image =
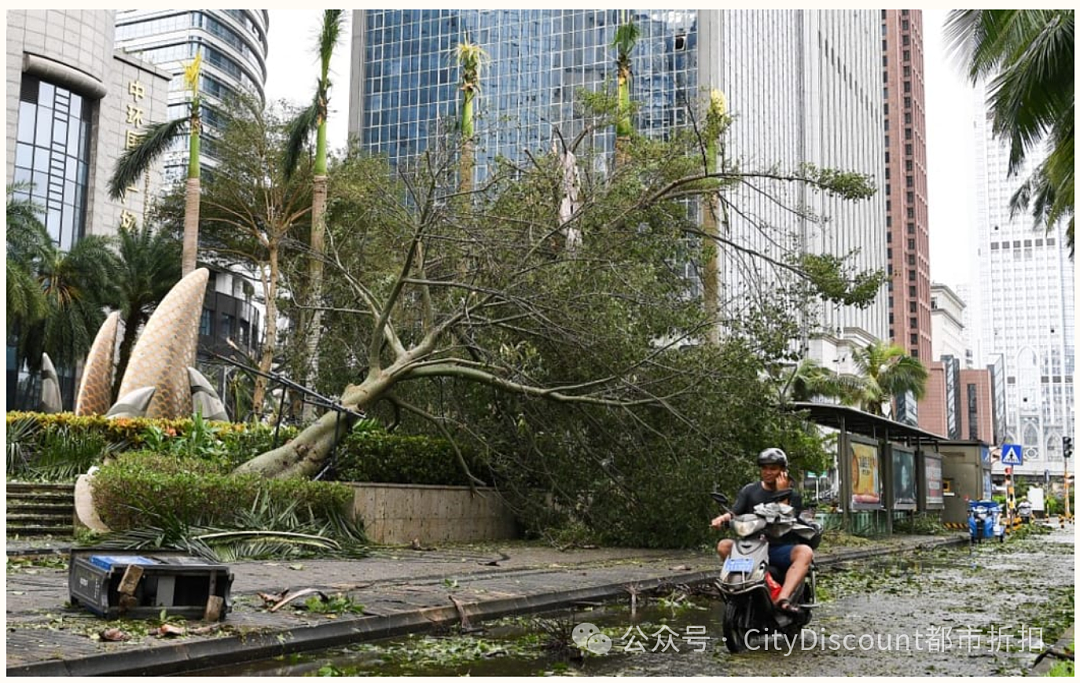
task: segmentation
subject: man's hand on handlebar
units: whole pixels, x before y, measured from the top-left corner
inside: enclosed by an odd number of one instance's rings
[[[725,513],[713,519],[710,527],[720,529],[727,525],[730,521],[732,517],[732,513]]]

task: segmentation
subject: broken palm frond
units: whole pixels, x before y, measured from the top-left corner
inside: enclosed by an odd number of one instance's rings
[[[289,594],[272,606],[268,611],[275,612],[287,604],[301,597],[308,596],[317,596],[325,603],[329,598],[320,590],[313,588],[307,588]]]

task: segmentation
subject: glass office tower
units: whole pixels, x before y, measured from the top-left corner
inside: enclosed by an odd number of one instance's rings
[[[613,86],[614,51],[609,47],[621,10],[362,10],[355,12],[353,79],[354,104],[350,117],[350,134],[360,134],[363,147],[386,154],[395,162],[405,161],[430,146],[432,139],[452,130],[460,104],[455,47],[466,39],[482,46],[490,58],[484,67],[478,111],[478,172],[482,179],[488,163],[496,154],[522,159],[524,150],[549,149],[556,127],[568,139],[579,133],[582,123],[575,111],[579,89],[601,90],[606,80]],[[672,11],[658,15],[639,10],[631,12],[642,33],[634,53],[634,99],[643,104],[636,126],[653,132],[685,123],[685,104],[697,95],[695,52],[691,49],[696,37],[693,11]],[[598,140],[609,151],[614,147],[613,133],[602,133]]]
[[[755,10],[356,10],[353,19],[349,131],[363,147],[403,164],[453,134],[459,108],[458,73],[453,49],[466,39],[480,45],[491,58],[483,70],[477,116],[477,178],[482,178],[495,155],[523,161],[526,150],[548,152],[555,141],[555,128],[569,140],[581,130],[580,90],[615,89],[616,51],[611,45],[617,26],[631,16],[642,34],[632,54],[632,98],[639,106],[633,124],[639,133],[658,138],[701,117],[710,89],[722,89],[736,120],[728,138],[728,155],[746,168],[795,167],[801,162],[868,173],[883,185],[885,168],[879,11]],[[809,192],[790,194],[786,200],[832,219],[827,224],[801,220],[749,189],[741,199],[764,229],[734,217],[729,238],[747,248],[775,255],[778,244],[815,253],[845,254],[857,248],[856,269],[886,268],[885,198],[882,194],[854,205]],[[841,362],[843,340],[887,339],[887,306],[884,292],[870,308],[827,307],[813,327],[828,334],[809,351],[827,364]],[[728,254],[722,268],[727,302],[742,302],[754,293],[749,282],[774,275],[738,254]],[[594,135],[598,164],[614,150],[614,133],[609,126]]]

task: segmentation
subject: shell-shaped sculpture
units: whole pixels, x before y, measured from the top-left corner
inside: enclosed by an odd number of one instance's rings
[[[93,466],[89,472],[78,477],[75,486],[74,499],[76,516],[79,522],[93,531],[100,533],[106,533],[110,531],[109,527],[102,521],[96,510],[92,497],[92,484],[91,479],[98,468]]]
[[[40,410],[44,413],[58,413],[62,411],[62,401],[58,376],[54,366],[47,354],[43,353],[41,369],[41,399]]]
[[[111,397],[114,369],[115,347],[119,324],[119,311],[114,311],[106,319],[95,338],[85,363],[75,408],[75,415],[104,415],[111,406]]]
[[[155,392],[155,386],[141,388],[120,396],[116,404],[112,406],[106,414],[107,418],[129,417],[127,418],[145,417],[147,409]]]
[[[178,282],[158,306],[145,326],[134,348],[120,388],[121,397],[139,388],[154,387],[155,392],[146,411],[146,417],[172,419],[190,416],[192,407],[190,381],[187,368],[195,364],[199,325],[209,273],[204,267],[195,270]]]
[[[193,413],[200,413],[205,420],[228,421],[228,416],[224,405],[217,393],[207,378],[194,368],[189,367],[188,372],[190,379],[190,386],[192,394]]]

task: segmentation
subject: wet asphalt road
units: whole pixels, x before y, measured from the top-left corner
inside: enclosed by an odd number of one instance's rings
[[[1075,562],[1074,530],[1070,527],[1049,534],[967,547],[951,548],[831,568],[819,576],[819,600],[822,604],[802,636],[793,642],[758,642],[758,650],[731,656],[719,641],[705,652],[645,652],[588,664],[588,675],[863,676],[1020,676],[1029,670],[1053,624],[1072,623]],[[719,608],[695,618],[720,638]]]

